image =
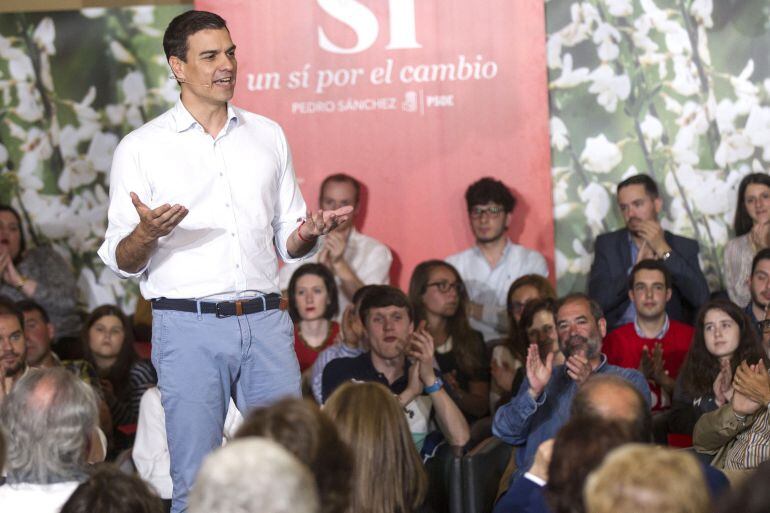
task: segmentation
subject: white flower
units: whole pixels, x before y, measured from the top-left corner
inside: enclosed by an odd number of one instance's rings
[[[568,258],[563,252],[558,249],[555,249],[555,268],[557,276],[564,276],[568,271],[570,263]]]
[[[611,67],[606,64],[602,64],[590,74],[591,85],[588,91],[597,95],[597,102],[609,112],[615,112],[618,100],[624,101],[628,98],[631,88],[630,78],[626,74],[619,75],[615,75]]]
[[[586,40],[590,34],[594,23],[598,23],[601,19],[599,14],[595,7],[588,2],[573,3],[570,10],[572,22],[557,32],[561,38],[565,46],[572,47]]]
[[[724,168],[728,165],[748,158],[754,153],[754,148],[749,136],[743,133],[734,132],[732,133],[722,134],[721,142],[714,156],[714,160],[719,167]]]
[[[583,189],[579,191],[579,197],[584,206],[584,213],[587,221],[592,229],[598,232],[602,227],[603,222],[609,212],[611,205],[610,197],[605,188],[598,183],[592,182]]]
[[[8,152],[6,148],[3,144],[0,144],[0,166],[4,166],[7,162],[9,156]]]
[[[96,177],[96,173],[91,165],[85,159],[79,158],[66,163],[58,179],[57,183],[60,190],[66,194],[82,186],[90,183],[94,181]]]
[[[105,106],[105,113],[110,124],[114,126],[118,126],[122,124],[125,117],[126,111],[126,107],[121,104],[113,104]]]
[[[580,240],[576,238],[573,241],[572,246],[573,250],[578,256],[570,262],[568,271],[571,273],[584,275],[588,273],[593,259],[593,255],[588,253]]]
[[[604,0],[604,2],[607,7],[608,11],[612,16],[617,17],[622,17],[629,16],[633,14],[633,4],[631,0]]]
[[[709,123],[705,107],[701,103],[697,103],[692,101],[687,101],[684,105],[680,116],[678,117],[677,122],[680,126],[692,126],[693,130],[696,135],[703,135],[708,131]]]
[[[690,7],[690,13],[697,22],[707,28],[713,27],[713,22],[711,17],[713,10],[713,0],[694,0]]]
[[[29,122],[34,122],[42,119],[44,112],[39,91],[35,88],[33,84],[28,82],[22,82],[17,85],[16,91],[17,93],[18,103],[13,109],[18,116],[22,119]]]
[[[158,94],[165,102],[173,104],[179,99],[180,93],[178,85],[174,80],[168,79],[170,80],[163,80],[159,88],[154,89],[154,93]]]
[[[44,87],[49,91],[54,91],[54,87],[52,74],[51,70],[50,57],[46,54],[42,54],[40,57],[40,69],[39,71],[40,79]]]
[[[80,142],[77,129],[69,123],[62,128],[59,134],[59,146],[63,159],[68,160],[77,157],[78,153],[78,145]]]
[[[111,165],[113,153],[119,141],[117,135],[110,133],[101,132],[96,134],[90,143],[87,153],[86,158],[93,166],[93,168],[100,172],[107,172]]]
[[[697,50],[698,54],[703,62],[707,66],[711,64],[710,51],[708,45],[708,34],[706,28],[703,26],[698,26],[698,46]]]
[[[61,197],[45,194],[40,194],[30,189],[22,189],[21,196],[21,201],[25,206],[34,224],[47,238],[55,240],[66,237],[68,230],[68,224],[74,223],[74,220],[70,218],[68,208],[63,202]]]
[[[697,69],[694,63],[689,57],[679,56],[675,55],[672,59],[675,76],[673,81],[670,84],[674,91],[684,96],[691,96],[697,94],[700,88],[700,81],[697,73]]]
[[[724,98],[717,105],[715,119],[720,133],[727,133],[735,131],[735,127],[734,122],[737,116],[739,115],[736,103],[728,98]]]
[[[664,105],[667,111],[676,114],[681,114],[682,110],[682,105],[676,100],[667,94],[663,93],[662,97],[664,101]]]
[[[31,60],[26,54],[18,54],[14,56],[14,58],[10,59],[8,65],[10,74],[13,79],[19,82],[22,82],[34,79],[34,74],[35,76],[33,65]]]
[[[131,7],[130,9],[133,15],[132,20],[135,25],[151,25],[154,21],[154,6],[137,6],[135,7]]]
[[[692,204],[701,213],[707,215],[718,215],[730,210],[729,194],[725,194],[729,188],[726,184],[719,171],[713,170],[699,170],[687,165],[682,165],[673,171]]]
[[[580,157],[580,162],[584,168],[595,173],[604,174],[609,172],[617,166],[622,160],[622,153],[618,145],[609,141],[603,133],[598,136],[587,138],[585,147]]]
[[[33,39],[37,46],[45,53],[49,55],[55,55],[56,51],[54,44],[55,38],[55,28],[53,20],[49,17],[45,17],[39,23],[33,34]]]
[[[653,0],[640,0],[640,4],[647,18],[649,19],[651,24],[659,30],[663,29],[668,19],[667,13],[656,6]]]
[[[661,139],[663,132],[663,126],[659,119],[648,113],[640,124],[640,129],[648,146],[652,147],[652,143],[659,141]]]
[[[141,113],[140,109],[136,106],[130,106],[126,112],[126,120],[129,126],[133,128],[138,128],[144,124],[144,120]]]
[[[108,9],[101,7],[88,7],[80,10],[80,13],[84,16],[92,19],[104,16]]]
[[[671,147],[672,156],[677,164],[686,164],[692,166],[698,165],[699,159],[698,153],[699,149],[699,139],[693,125],[685,125],[679,129],[675,137],[674,143]]]
[[[762,157],[765,161],[770,162],[770,107],[762,107],[755,105],[752,109],[746,122],[744,133],[748,135],[749,139],[754,146],[759,147],[763,149],[763,153]]]
[[[575,70],[572,69],[573,63],[571,54],[565,54],[563,58],[561,75],[549,85],[553,88],[560,89],[565,89],[575,87],[585,82],[589,79],[589,72],[588,68],[582,67]]]
[[[593,37],[593,42],[598,46],[597,51],[598,57],[605,62],[617,59],[619,52],[619,48],[617,43],[621,40],[620,32],[614,27],[608,23],[600,23],[594,32]]]
[[[578,205],[572,202],[566,202],[564,203],[558,203],[554,204],[554,219],[559,220],[565,219],[576,209]]]
[[[669,52],[675,56],[688,56],[692,54],[692,49],[688,33],[687,33],[686,29],[676,22],[671,21],[664,24],[665,40]]]
[[[566,126],[562,120],[556,116],[550,118],[551,146],[555,147],[558,151],[562,151],[569,145],[569,134]]]
[[[127,74],[121,81],[121,88],[127,104],[136,106],[140,105],[144,102],[147,92],[147,91],[142,73],[138,71],[134,71]]]
[[[116,60],[119,62],[127,64],[136,64],[136,58],[118,41],[114,40],[111,41],[109,46],[112,53]]]
[[[561,67],[562,63],[561,64],[562,41],[560,36],[557,32],[548,36],[546,45],[547,65],[549,69],[557,69]]]

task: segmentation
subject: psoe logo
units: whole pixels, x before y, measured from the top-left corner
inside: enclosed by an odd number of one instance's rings
[[[322,27],[318,26],[318,43],[321,49],[335,54],[353,54],[362,52],[370,48],[375,42],[379,34],[380,24],[374,12],[357,0],[316,0],[320,8],[330,16],[343,23],[353,30],[356,36],[356,42],[353,46],[347,47],[340,46],[331,40]],[[399,49],[422,48],[417,41],[415,13],[415,0],[388,0],[390,38],[386,50]]]
[[[404,100],[402,103],[402,110],[406,112],[416,112],[418,109],[418,95],[416,91],[407,91],[404,95]]]

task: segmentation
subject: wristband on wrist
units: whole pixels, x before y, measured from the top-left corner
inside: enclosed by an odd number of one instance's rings
[[[19,275],[19,283],[15,286],[18,290],[22,290],[22,289],[28,280],[28,278],[22,275]]]
[[[431,394],[436,392],[440,390],[443,386],[443,381],[437,376],[433,384],[429,386],[427,386],[423,388],[423,392],[426,394]]]
[[[304,238],[301,234],[301,228],[306,222],[307,221],[303,219],[301,223],[297,229],[297,234],[300,239],[301,240],[307,243],[311,243],[315,242],[315,239],[308,239]]]

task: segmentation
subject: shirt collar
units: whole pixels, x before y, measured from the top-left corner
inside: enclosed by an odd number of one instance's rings
[[[172,115],[174,120],[174,126],[177,132],[183,132],[194,126],[200,126],[199,124],[182,102],[181,97],[179,98],[172,111]],[[239,123],[241,119],[237,111],[230,102],[227,105],[228,129],[235,124]]]
[[[663,325],[661,329],[652,339],[663,339],[667,333],[670,327],[670,323],[669,318],[667,314],[665,314],[665,320]],[[635,316],[633,324],[636,334],[641,338],[650,338],[646,337],[642,329],[638,323],[638,316]]]

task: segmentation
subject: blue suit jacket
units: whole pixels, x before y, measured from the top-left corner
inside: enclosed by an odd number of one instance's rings
[[[633,264],[628,240],[629,232],[626,228],[598,236],[595,242],[593,263],[591,268],[588,289],[589,296],[600,304],[607,320],[609,330],[616,328],[630,301],[628,295],[628,273]],[[698,258],[699,246],[695,240],[678,236],[666,231],[663,236],[672,250],[671,256],[663,263],[672,275],[672,296],[666,307],[669,318],[691,324],[697,309],[710,298],[708,286],[700,267]]]

